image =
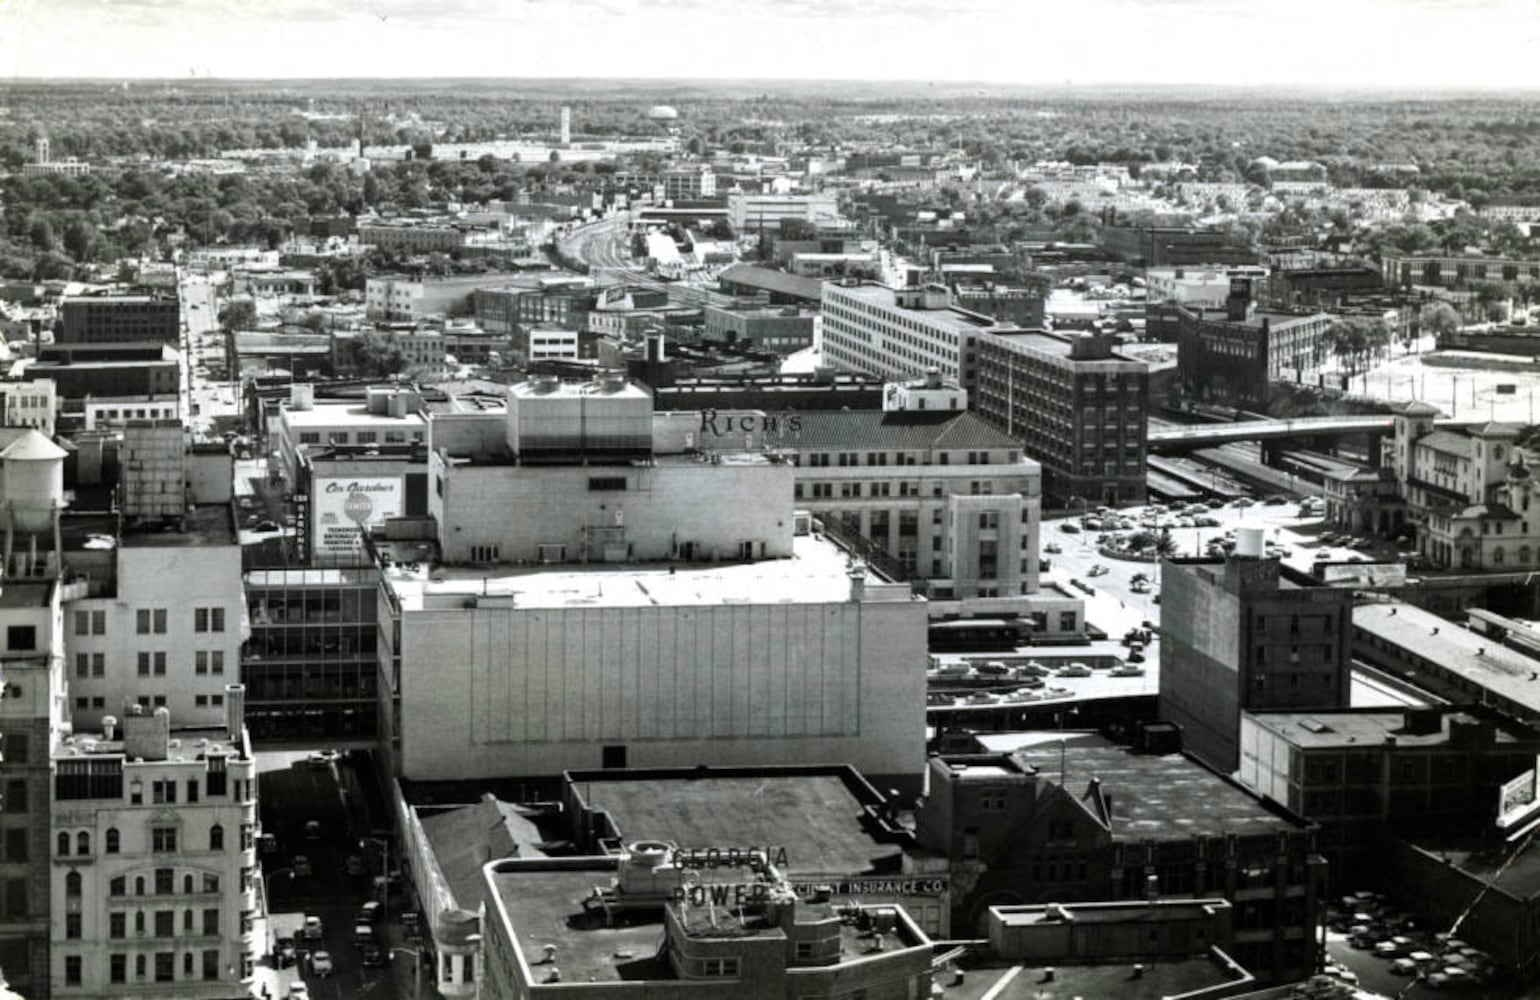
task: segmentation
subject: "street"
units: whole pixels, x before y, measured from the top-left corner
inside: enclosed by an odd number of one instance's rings
[[[350,754],[328,764],[300,752],[259,754],[262,829],[276,838],[276,849],[261,858],[270,914],[300,914],[321,918],[323,937],[319,943],[299,942],[299,961],[292,968],[278,969],[271,960],[258,969],[258,981],[274,998],[288,996],[291,983],[303,980],[315,1000],[387,1000],[414,995],[413,972],[421,976],[416,996],[436,998],[432,961],[424,951],[418,968],[420,942],[406,941],[400,917],[408,902],[401,883],[385,899],[383,918],[374,925],[381,945],[389,944],[389,958],[382,967],[364,967],[361,948],[354,944],[355,919],[363,902],[383,899],[376,891],[375,878],[387,871],[386,853],[395,849],[375,832],[388,824],[372,815],[361,782],[374,779],[358,772]],[[335,966],[331,975],[316,975],[309,956],[324,949]],[[397,871],[400,860],[392,855],[387,867]],[[359,866],[349,874],[349,857]]]

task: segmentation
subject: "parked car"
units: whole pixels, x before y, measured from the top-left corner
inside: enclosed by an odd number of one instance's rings
[[[317,820],[310,820],[305,823],[304,830],[305,839],[310,840],[319,840],[321,835],[321,823]]]
[[[1070,522],[1064,522],[1060,524],[1061,532],[1072,534],[1079,534],[1081,529],[1076,525]]]
[[[375,943],[365,946],[362,953],[362,964],[366,967],[379,967],[385,965],[389,955]]]
[[[365,947],[376,943],[374,927],[370,922],[355,922],[353,933],[353,943],[355,947]]]
[[[301,979],[290,982],[288,996],[289,1000],[310,1000],[311,995],[306,984]]]
[[[1104,565],[1100,564],[1095,564],[1088,570],[1087,575],[1091,577],[1097,577],[1105,575],[1109,572],[1108,568]]]
[[[366,869],[363,860],[357,855],[349,855],[345,862],[345,871],[348,876],[360,876],[366,873]]]
[[[261,532],[277,532],[281,530],[280,526],[275,521],[268,519],[264,519],[256,522],[253,528],[254,531]]]
[[[329,952],[321,950],[313,953],[310,962],[312,974],[318,977],[326,977],[332,975],[334,971],[334,964]]]
[[[310,767],[318,769],[325,769],[340,761],[342,756],[340,752],[334,749],[326,749],[313,752],[307,756],[306,761]]]
[[[321,918],[313,915],[306,915],[303,925],[299,933],[306,941],[319,941],[324,939],[324,932]]]
[[[310,877],[312,874],[312,868],[309,859],[306,855],[295,855],[291,863],[291,868],[295,877]]]
[[[1092,670],[1085,663],[1075,662],[1063,667],[1058,670],[1057,675],[1060,677],[1088,677],[1092,676]]]
[[[1062,553],[1062,548],[1058,543],[1049,541],[1044,547],[1044,551],[1050,554],[1058,554]]]

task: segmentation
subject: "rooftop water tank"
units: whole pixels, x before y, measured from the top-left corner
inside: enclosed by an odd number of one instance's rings
[[[64,506],[63,463],[67,453],[37,430],[28,429],[0,453],[4,474],[4,499],[13,527],[23,532],[40,533],[51,530],[54,511]]]
[[[1264,529],[1253,527],[1244,527],[1237,529],[1236,544],[1234,552],[1236,556],[1250,558],[1262,558],[1264,551]]]

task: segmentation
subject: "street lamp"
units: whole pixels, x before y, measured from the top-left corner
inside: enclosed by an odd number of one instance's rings
[[[410,954],[414,960],[414,973],[413,994],[414,998],[420,998],[421,994],[420,972],[422,961],[422,955],[419,949],[401,946],[396,946],[389,949],[392,957],[400,953]]]

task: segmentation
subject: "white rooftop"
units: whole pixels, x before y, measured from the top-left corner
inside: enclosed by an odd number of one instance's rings
[[[511,599],[514,608],[701,606],[738,604],[833,603],[850,600],[849,560],[845,552],[818,536],[795,537],[792,558],[736,563],[702,563],[515,565],[478,568],[431,566],[426,564],[392,565],[385,572],[405,612],[461,607],[467,597]],[[867,573],[865,579],[868,600],[910,600],[911,588],[906,584],[888,584]]]
[[[426,427],[426,422],[420,413],[413,412],[401,417],[369,412],[366,404],[354,401],[342,402],[328,402],[316,401],[311,409],[297,410],[286,404],[283,409],[283,418],[290,427],[299,428],[313,427],[326,428],[389,424],[397,426]]]

